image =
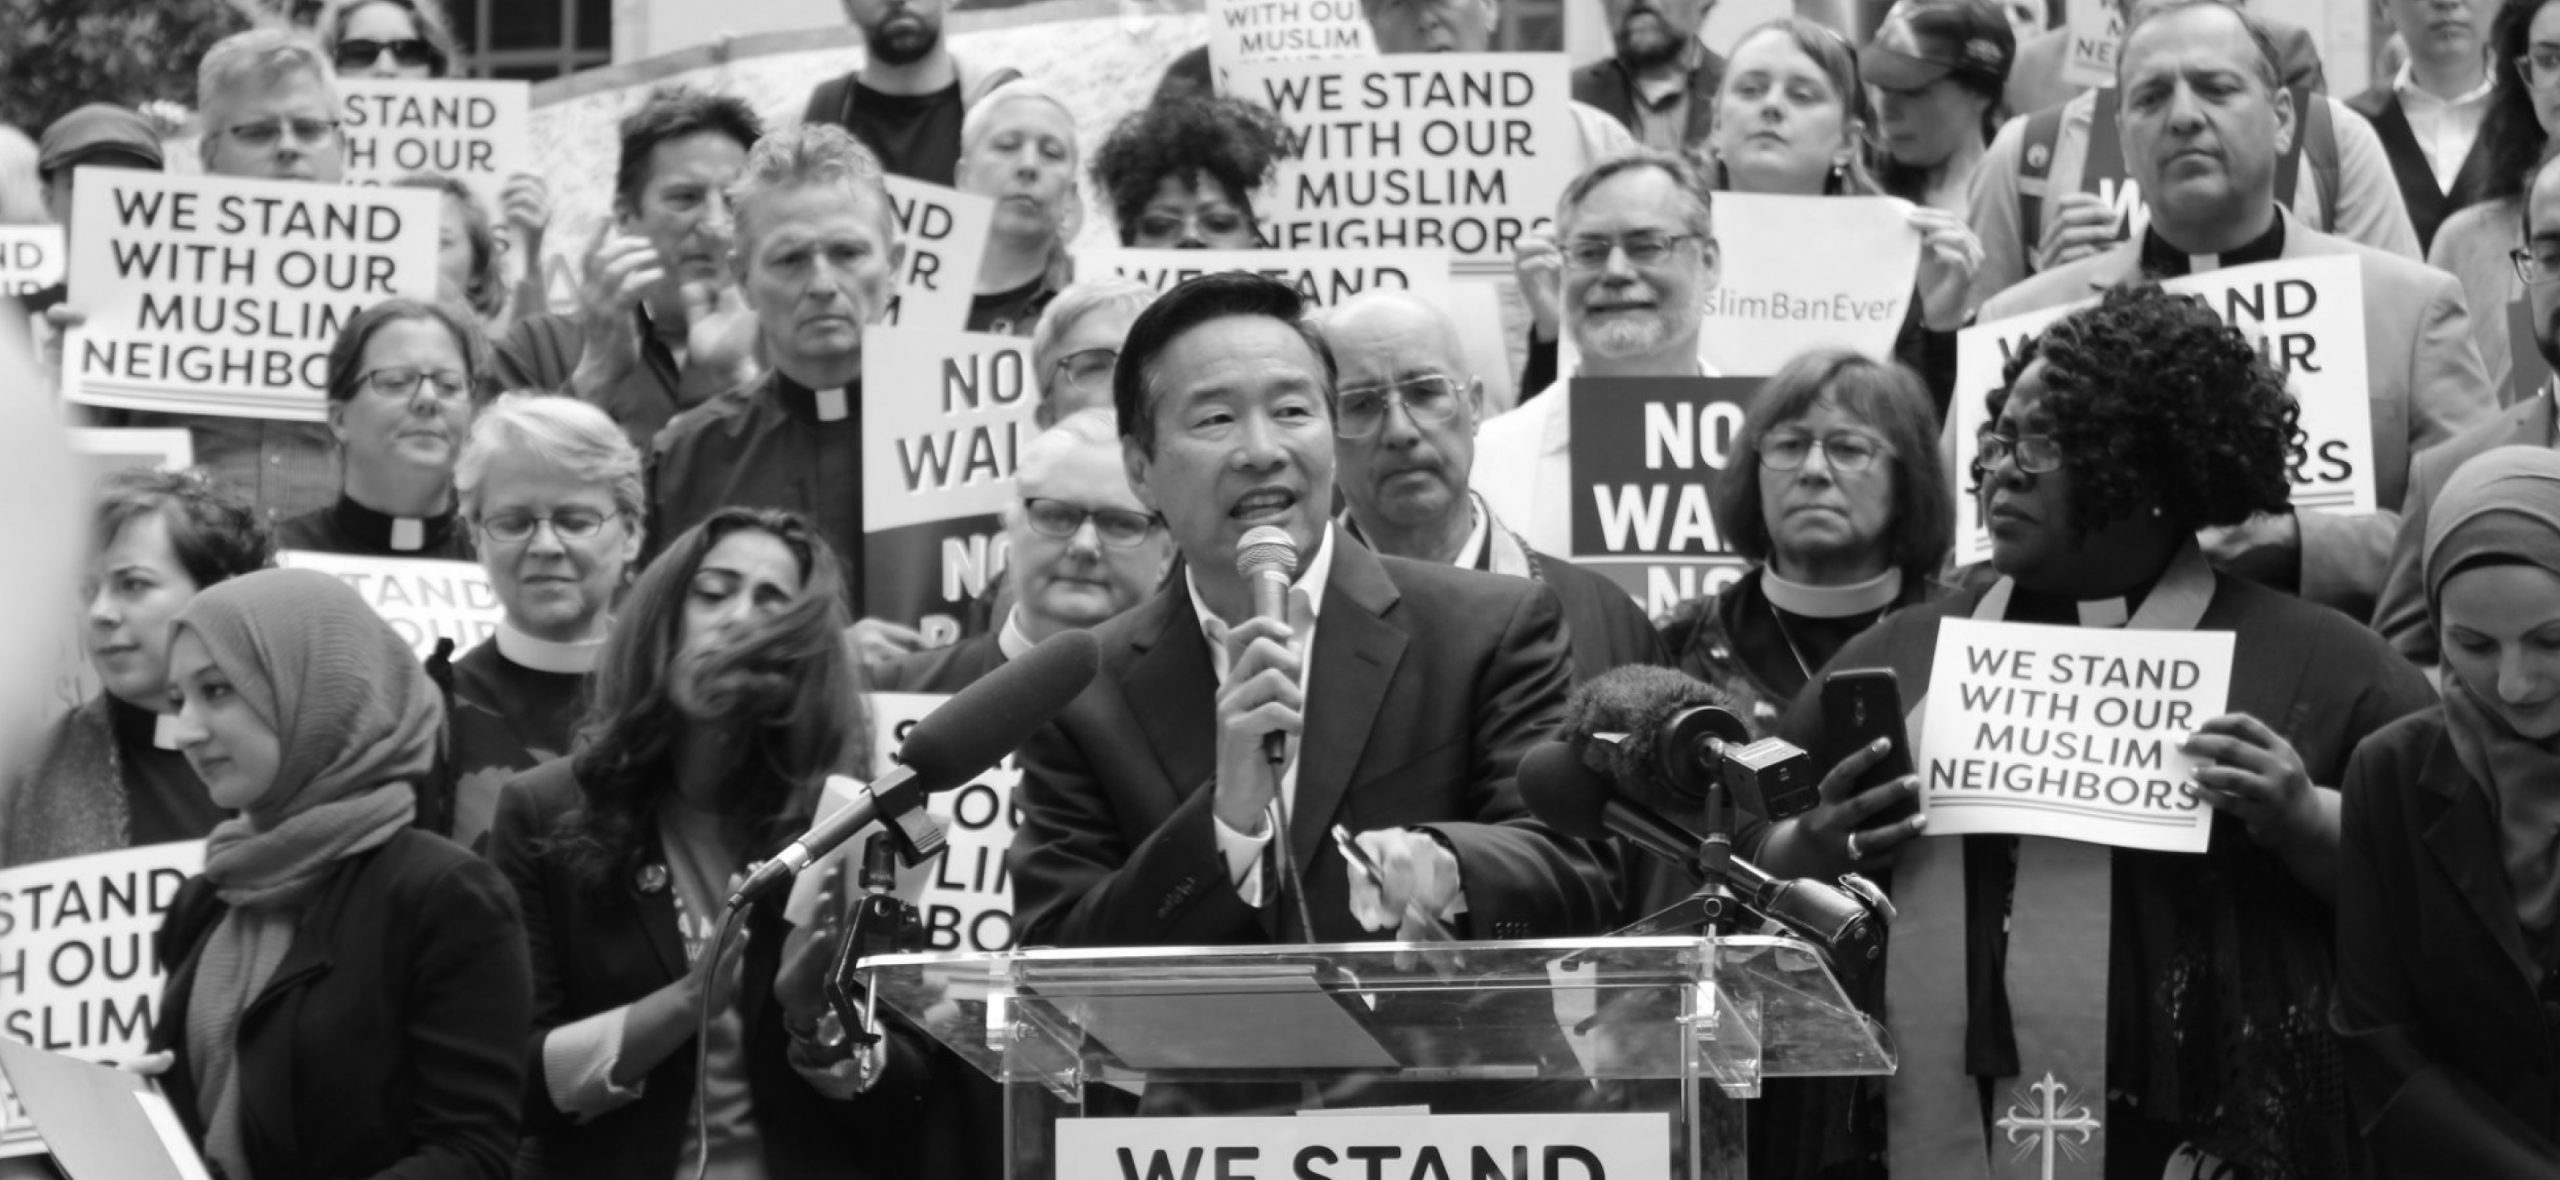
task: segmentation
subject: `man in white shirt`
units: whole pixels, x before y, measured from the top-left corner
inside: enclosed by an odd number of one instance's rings
[[[2348,105],[2370,121],[2391,164],[2403,201],[2423,249],[2431,246],[2438,228],[2448,216],[2478,200],[2492,162],[2475,149],[2494,85],[2485,50],[2497,5],[2471,0],[2382,0],[2381,6],[2408,47],[2410,55],[2391,80],[2351,99]]]
[[[1557,835],[1527,815],[1515,782],[1520,758],[1559,725],[1570,673],[1555,600],[1534,582],[1376,555],[1327,521],[1334,474],[1335,366],[1294,288],[1254,275],[1221,273],[1172,289],[1132,324],[1113,383],[1125,469],[1137,498],[1162,516],[1182,558],[1181,572],[1148,601],[1096,628],[1103,665],[1093,684],[1021,752],[1020,826],[1010,858],[1023,945],[1127,946],[1354,940],[1412,923],[1453,922],[1473,937],[1546,937],[1602,929],[1616,891],[1591,847]],[[1242,536],[1265,525],[1288,533],[1299,555],[1285,620],[1255,616],[1252,589],[1235,564]],[[1357,875],[1327,836],[1335,825],[1357,832],[1383,879]]]

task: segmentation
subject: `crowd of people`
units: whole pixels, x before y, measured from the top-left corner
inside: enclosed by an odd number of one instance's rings
[[[2331,96],[2311,37],[2215,0],[2123,0],[2112,86],[2070,85],[2062,29],[2018,33],[1994,0],[1898,0],[1860,45],[1811,6],[1709,49],[1703,0],[1601,0],[1614,52],[1572,71],[1573,178],[1511,258],[1516,405],[1490,398],[1459,311],[1412,291],[1370,290],[1319,308],[1293,285],[1234,272],[1158,287],[1077,265],[1088,192],[1126,247],[1257,249],[1294,141],[1278,115],[1218,89],[1205,49],[1170,60],[1150,99],[1091,144],[1038,63],[964,60],[943,33],[944,0],[847,0],[865,53],[785,123],[714,89],[658,87],[622,115],[609,218],[557,308],[538,267],[553,200],[539,176],[511,177],[495,210],[450,176],[403,181],[441,195],[436,297],[380,299],[336,330],[320,422],[83,408],[90,425],[186,430],[194,468],[113,473],[95,487],[79,640],[98,685],[0,785],[0,869],[184,840],[205,848],[152,946],[166,983],[144,1058],[219,1177],[992,1176],[1009,1167],[995,1085],[898,1018],[849,1029],[824,988],[852,900],[835,881],[794,920],[778,895],[722,920],[742,876],[809,827],[826,777],[874,765],[864,692],[958,692],[1066,630],[1098,640],[1094,682],[1023,747],[1010,875],[1021,946],[1169,947],[1412,937],[1425,925],[1480,939],[1596,937],[1686,897],[1698,883],[1632,847],[1563,835],[1523,804],[1521,761],[1563,731],[1573,689],[1624,666],[1677,668],[1764,734],[1838,751],[1820,689],[1831,671],[1892,668],[1918,737],[1946,620],[2230,634],[2228,702],[2178,737],[2212,836],[2200,855],[2033,836],[1932,835],[1918,775],[1871,781],[1885,748],[1851,746],[1802,815],[1744,821],[1735,848],[1778,877],[1872,876],[1900,910],[1890,954],[1839,972],[1900,1052],[1891,1077],[1772,1083],[1750,1114],[1754,1176],[1986,1178],[2012,1163],[2011,1088],[2065,1075],[2105,1131],[2072,1175],[2134,1178],[2560,1177],[2560,394],[2560,0],[2382,0],[2407,60],[2364,94]],[[1897,197],[1918,253],[1889,350],[1812,349],[1757,381],[1709,490],[1714,530],[1741,576],[1652,617],[1621,583],[1574,561],[1577,408],[1600,380],[1708,378],[1721,198]],[[1037,402],[1000,513],[1006,563],[954,643],[865,612],[864,465],[892,460],[862,414],[864,347],[906,256],[888,176],[989,197],[995,207],[967,326],[1026,339]],[[204,174],[326,186],[347,175],[335,78],[455,76],[462,65],[438,0],[341,0],[308,28],[255,28],[196,63]],[[2267,349],[2171,280],[2305,258],[2353,263],[2375,512],[2297,505],[2306,415]],[[421,659],[355,590],[277,551],[477,562],[500,608],[489,639]],[[0,168],[0,216],[69,222],[74,168],[164,169],[164,129],[136,110],[92,103],[42,127],[22,183]],[[1369,0],[1380,53],[1485,52],[1503,15],[1494,0]],[[1961,333],[2052,312],[1982,390],[1958,388]],[[1258,612],[1238,545],[1276,527],[1300,557],[1279,615]],[[58,287],[25,295],[0,327],[55,342],[90,313]],[[1988,527],[1987,561],[1957,562],[1964,498]],[[1377,868],[1357,875],[1327,833],[1339,824]]]

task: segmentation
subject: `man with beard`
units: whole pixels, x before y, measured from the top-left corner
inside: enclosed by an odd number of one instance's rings
[[[832,124],[850,132],[874,153],[888,173],[943,186],[954,186],[960,157],[964,115],[977,99],[1021,74],[1010,66],[978,71],[950,53],[942,34],[942,21],[952,0],[843,0],[845,10],[862,34],[865,57],[863,67],[814,88],[802,122]]]
[[[1708,376],[1698,354],[1705,296],[1717,285],[1720,253],[1712,232],[1710,191],[1695,169],[1678,156],[1648,151],[1606,161],[1574,180],[1560,200],[1556,234],[1562,246],[1561,296],[1580,359],[1579,377]],[[1495,516],[1518,531],[1529,546],[1548,553],[1570,552],[1570,380],[1484,424],[1476,440],[1479,467],[1505,476],[1478,487]]]
[[[2423,667],[2437,664],[2441,656],[2438,632],[2432,625],[2420,566],[2432,504],[2454,471],[2483,452],[2506,446],[2560,447],[2560,415],[2555,413],[2555,382],[2548,378],[2535,394],[2411,459],[2400,527],[2372,625],[2393,647]],[[2560,371],[2560,156],[2547,157],[2531,177],[2524,209],[2526,246],[2516,266],[2531,313],[2534,348]]]
[[[1646,148],[1677,153],[1705,140],[1712,126],[1715,96],[1724,70],[1724,58],[1705,47],[1697,37],[1715,0],[1602,0],[1616,50],[1612,56],[1579,68],[1572,76],[1572,97],[1616,117]]]

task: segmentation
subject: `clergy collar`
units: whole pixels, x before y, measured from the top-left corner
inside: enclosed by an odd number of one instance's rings
[[[457,512],[451,507],[433,517],[399,517],[380,512],[356,502],[350,495],[343,493],[332,510],[333,521],[338,530],[362,549],[399,554],[417,553],[441,548],[450,542],[458,522]]]
[[[2217,255],[2190,255],[2160,238],[2155,223],[2144,230],[2140,248],[2141,270],[2152,277],[2176,277],[2219,269],[2275,261],[2282,257],[2286,239],[2286,218],[2279,209],[2266,233],[2236,249]]]
[[[549,641],[529,635],[501,620],[494,636],[499,654],[511,662],[534,671],[568,675],[583,675],[592,671],[603,648],[604,638],[575,642]]]
[[[174,736],[177,719],[174,715],[143,708],[107,692],[108,715],[111,728],[116,735],[120,746],[130,749],[145,746],[165,751],[175,751],[179,748]]]
[[[860,391],[859,382],[836,388],[814,389],[797,381],[777,368],[771,372],[771,388],[780,404],[794,416],[823,423],[834,423],[858,417]]]
[[[1319,617],[1333,562],[1333,528],[1328,523],[1321,533],[1318,547],[1314,554],[1304,562],[1300,573],[1292,588],[1304,591],[1308,599],[1310,616]],[[1185,586],[1197,618],[1204,626],[1216,617],[1199,594],[1191,564],[1186,561],[1184,576]]]
[[[1820,585],[1794,582],[1780,576],[1772,565],[1762,571],[1761,589],[1774,608],[1802,617],[1824,619],[1843,618],[1884,610],[1900,596],[1903,579],[1900,569],[1890,567],[1875,577],[1861,582],[1843,585]]]

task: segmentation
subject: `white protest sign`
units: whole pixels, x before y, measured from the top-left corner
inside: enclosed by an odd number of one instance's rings
[[[1228,93],[1230,71],[1240,65],[1259,62],[1376,57],[1372,31],[1360,0],[1208,0],[1209,60],[1220,93]]]
[[[2124,31],[2121,14],[2116,3],[2093,0],[2077,0],[2071,6],[2063,80],[2070,86],[2078,88],[2114,88],[2118,54]]]
[[[1013,792],[1022,775],[1014,753],[1008,752],[1001,763],[959,788],[930,794],[926,811],[945,826],[946,852],[920,868],[902,871],[898,892],[918,906],[929,950],[987,952],[1010,950],[1014,944],[1013,902],[1007,855],[1020,819]],[[872,693],[866,696],[873,728],[874,778],[887,775],[897,764],[895,754],[917,722],[951,698],[944,694]]]
[[[2190,775],[2197,762],[2179,749],[2200,723],[2226,712],[2234,639],[2231,633],[2063,627],[1948,619],[1940,627],[1920,741],[1924,810],[1932,837],[1986,833],[2051,836],[2128,848],[2201,854],[2210,840],[2213,810],[2195,794]]]
[[[1160,293],[1206,273],[1251,272],[1292,286],[1313,306],[1328,307],[1370,290],[1408,290],[1435,307],[1448,308],[1451,279],[1450,256],[1446,250],[1398,249],[1364,250],[1198,250],[1107,248],[1080,252],[1078,260],[1081,278],[1114,273],[1145,283]]]
[[[416,173],[434,173],[464,182],[478,197],[494,222],[504,223],[502,194],[509,177],[533,171],[530,141],[530,83],[519,80],[392,79],[346,76],[335,79],[341,102],[341,132],[345,147],[347,180],[362,184],[387,184]]]
[[[897,176],[884,178],[905,251],[893,286],[891,303],[879,324],[951,332],[965,331],[992,220],[994,203],[991,198]]]
[[[71,301],[89,316],[86,325],[66,333],[64,364],[69,400],[119,408],[310,421],[325,418],[325,356],[343,324],[366,305],[390,296],[436,297],[440,196],[431,192],[90,168],[75,170],[73,233],[69,251]]]
[[[2160,283],[2168,292],[2200,296],[2213,311],[2255,341],[2265,359],[2284,376],[2297,404],[2306,450],[2292,472],[2294,508],[2359,516],[2378,512],[2361,269],[2352,256],[2288,259],[2179,277]],[[1967,491],[1977,432],[1988,418],[1983,395],[1999,387],[2002,366],[2019,345],[2058,318],[2096,302],[2092,300],[1964,329],[1958,339],[1958,369],[1952,410],[1959,563],[1987,558],[1989,544],[1978,505]]]
[[[56,860],[0,870],[0,1036],[49,1051],[94,1061],[123,1061],[139,1056],[147,1043],[163,982],[150,943],[180,885],[203,867],[203,841],[183,841]],[[0,1157],[42,1151],[42,1141],[0,1079]]]
[[[1061,1119],[1057,1124],[1058,1180],[1128,1180],[1133,1177],[1188,1177],[1227,1180],[1261,1177],[1509,1177],[1525,1180],[1670,1180],[1672,1121],[1668,1113],[1443,1115],[1329,1113],[1326,1117],[1158,1117]]]
[[[1513,248],[1525,233],[1550,227],[1560,192],[1582,165],[1578,133],[1569,108],[1569,63],[1562,54],[1398,55],[1364,61],[1274,62],[1240,66],[1232,73],[1238,97],[1270,107],[1287,127],[1293,156],[1256,201],[1266,245],[1282,250],[1444,248],[1454,252],[1459,273],[1510,272]]]
[[[1705,294],[1702,354],[1715,371],[1731,376],[1765,376],[1809,349],[1845,346],[1876,358],[1889,358],[1912,300],[1921,236],[1908,222],[1910,204],[1893,198],[1796,197],[1722,193],[1715,199],[1714,226],[1721,254],[1717,285]]]
[[[961,609],[1004,567],[1005,551],[997,514],[1012,497],[1016,456],[1033,433],[1038,396],[1026,338],[876,325],[865,334],[861,411],[869,459],[863,468],[864,614],[920,625],[937,644],[957,636]]]
[[[63,281],[66,274],[66,247],[63,228],[58,224],[0,226],[0,296],[18,296],[34,292]]]
[[[484,569],[475,563],[434,559],[360,556],[288,549],[278,553],[278,564],[284,568],[311,569],[335,575],[359,592],[423,660],[432,653],[439,638],[453,639],[457,657],[492,636],[504,613]]]

